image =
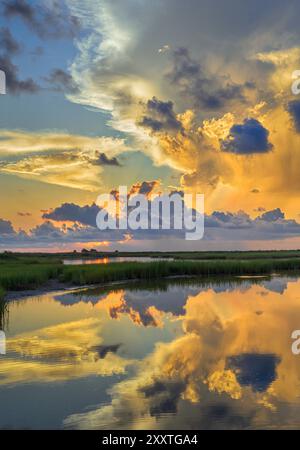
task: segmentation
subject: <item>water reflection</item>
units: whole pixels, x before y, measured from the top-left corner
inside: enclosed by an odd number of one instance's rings
[[[45,295],[38,302],[36,298],[9,305],[8,355],[0,360],[0,404],[10,404],[11,411],[0,417],[0,426],[43,428],[122,429],[164,429],[299,428],[300,365],[298,358],[291,353],[291,332],[300,327],[300,281],[296,278],[270,278],[218,281],[177,280],[171,283],[161,282],[156,286],[145,284],[133,284],[103,289]],[[28,392],[40,399],[39,405],[24,417],[24,402]],[[55,412],[55,417],[49,413],[49,404]]]
[[[125,262],[144,262],[163,261],[167,260],[170,261],[174,260],[173,258],[155,257],[156,258],[148,257],[133,256],[127,257],[117,257],[113,257],[91,258],[71,259],[67,259],[63,260],[63,265],[83,265],[102,264],[106,265],[107,264]]]

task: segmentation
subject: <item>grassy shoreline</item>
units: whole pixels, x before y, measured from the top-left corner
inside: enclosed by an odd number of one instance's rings
[[[70,260],[79,259],[91,259],[108,258],[113,259],[121,257],[150,258],[154,260],[160,258],[180,260],[233,260],[268,259],[281,259],[300,258],[300,250],[256,250],[254,251],[200,251],[188,252],[184,251],[178,252],[130,252],[97,252],[93,251],[79,252],[44,253],[7,253],[0,254],[0,262],[10,262],[26,259],[31,265],[34,261],[41,263],[59,261],[66,259]]]
[[[57,261],[52,263],[46,260],[42,263],[36,261],[29,263],[21,258],[17,261],[0,264],[0,299],[5,297],[5,292],[14,291],[22,291],[38,289],[54,281],[70,286],[74,285],[79,286],[103,284],[113,282],[120,282],[128,280],[154,280],[178,276],[194,276],[201,277],[220,276],[248,276],[267,275],[277,272],[300,272],[300,258],[280,259],[244,259],[195,261],[179,260],[172,261],[132,262],[118,263],[103,265],[98,264],[90,265],[67,266]]]

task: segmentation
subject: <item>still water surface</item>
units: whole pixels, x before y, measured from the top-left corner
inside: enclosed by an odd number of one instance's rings
[[[12,302],[2,314],[0,327],[5,328],[7,339],[7,355],[0,357],[0,428],[47,429],[210,429],[300,428],[300,356],[293,355],[291,349],[291,332],[300,328],[300,281],[296,278],[274,277],[253,280],[249,279],[217,282],[181,281],[157,285],[133,284],[104,291],[103,289],[77,292],[58,292]]]
[[[107,264],[125,262],[146,262],[169,261],[173,261],[173,258],[167,258],[161,257],[162,258],[140,257],[139,256],[135,257],[129,256],[131,257],[112,257],[94,258],[88,259],[90,258],[78,259],[67,259],[63,260],[63,265],[82,265],[103,264]]]

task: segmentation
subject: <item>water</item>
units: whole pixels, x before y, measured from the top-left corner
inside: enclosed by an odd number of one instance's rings
[[[86,258],[82,259],[67,259],[63,260],[63,264],[66,265],[81,265],[102,264],[107,264],[125,262],[143,262],[168,261],[172,261],[175,259],[171,258],[165,258],[137,257],[139,256],[135,257],[130,256],[132,257],[107,257],[90,259]]]
[[[0,428],[36,429],[221,429],[300,428],[300,356],[293,355],[291,333],[300,328],[300,281],[296,278],[275,277],[256,279],[244,279],[219,282],[180,281],[156,285],[136,284],[115,287],[113,291],[101,289],[81,292],[58,292],[13,302],[3,311],[1,320],[7,336],[7,355],[0,357]]]

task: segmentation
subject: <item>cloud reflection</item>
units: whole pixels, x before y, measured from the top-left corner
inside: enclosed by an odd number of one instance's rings
[[[7,345],[8,353],[7,357],[1,361],[0,370],[0,385],[11,385],[34,382],[43,383],[63,381],[90,376],[110,376],[114,374],[123,374],[132,361],[124,359],[117,354],[119,346],[109,345],[104,345],[99,334],[100,320],[91,318],[57,325],[27,333],[22,334],[8,340]]]
[[[259,428],[271,423],[279,427],[292,420],[292,409],[288,406],[300,393],[300,368],[297,360],[292,354],[290,348],[290,330],[298,327],[300,320],[300,308],[295,295],[299,290],[299,283],[287,283],[284,303],[280,293],[270,291],[268,298],[259,294],[266,288],[254,284],[248,289],[217,293],[210,289],[188,297],[185,306],[185,313],[182,317],[182,335],[167,343],[158,343],[153,352],[138,365],[134,376],[115,385],[111,390],[112,400],[110,404],[82,414],[75,414],[68,417],[64,423],[67,428],[86,428],[137,429],[141,428],[156,429],[193,428],[197,429],[224,428]],[[256,311],[264,311],[259,316]]]

